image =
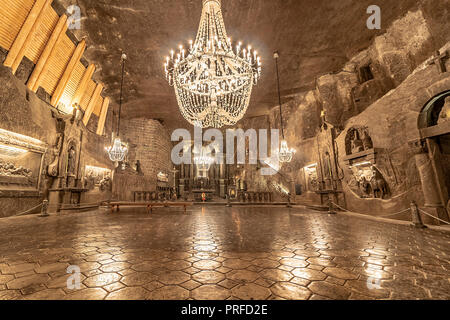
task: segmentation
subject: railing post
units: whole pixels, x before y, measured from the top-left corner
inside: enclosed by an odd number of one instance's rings
[[[416,203],[414,202],[416,201],[412,201],[410,205],[411,210],[412,222],[415,228],[425,228],[427,227],[423,224],[421,217]]]
[[[228,193],[226,196],[227,200],[227,204],[226,207],[232,207],[230,200],[230,197]]]
[[[292,208],[291,201],[291,195],[289,192],[288,197],[288,202],[286,207],[288,208]]]
[[[329,206],[328,214],[336,214],[336,210],[335,212],[334,208],[331,198],[329,198],[328,201],[328,208]]]
[[[49,202],[48,200],[44,200],[42,204],[41,213],[39,216],[40,217],[47,217],[49,216],[48,211],[48,206]]]

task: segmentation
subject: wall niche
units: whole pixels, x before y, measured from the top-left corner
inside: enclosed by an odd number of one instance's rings
[[[347,132],[345,140],[346,155],[344,161],[348,167],[348,175],[347,184],[353,192],[363,199],[389,199],[391,194],[388,183],[381,172],[377,167],[377,156],[381,153],[382,149],[375,148],[367,127],[352,127]]]

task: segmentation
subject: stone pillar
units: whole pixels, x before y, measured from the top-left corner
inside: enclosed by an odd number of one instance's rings
[[[440,185],[436,178],[433,160],[430,155],[424,141],[416,142],[415,155],[414,156],[420,179],[425,203],[426,211],[432,215],[441,219],[448,220],[446,209],[444,204],[442,203]],[[427,216],[422,216],[425,223],[430,224],[439,224],[438,221]]]
[[[226,196],[226,190],[225,177],[226,165],[223,163],[219,165],[219,194],[221,198],[225,198]]]
[[[180,171],[179,188],[180,196],[183,197],[185,192],[185,165],[183,162],[180,166]]]

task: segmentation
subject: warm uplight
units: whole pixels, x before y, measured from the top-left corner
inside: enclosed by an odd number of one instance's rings
[[[18,148],[13,146],[5,145],[0,144],[0,153],[9,156],[16,156],[27,153],[28,151],[24,149]]]
[[[352,165],[351,167],[357,167],[371,165],[371,162],[367,161],[358,163]]]

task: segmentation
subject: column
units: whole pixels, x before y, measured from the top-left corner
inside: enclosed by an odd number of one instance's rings
[[[226,188],[225,177],[226,165],[223,163],[219,165],[219,194],[221,198],[225,198],[226,196]]]
[[[435,216],[445,220],[448,220],[447,214],[440,195],[441,192],[438,181],[436,179],[435,169],[433,168],[434,164],[432,159],[429,154],[428,149],[424,141],[419,142],[420,146],[416,144],[416,148],[414,150],[415,154],[414,156],[420,179],[425,203],[424,206],[427,207],[426,211]],[[422,216],[424,222],[430,224],[438,224],[436,220],[426,216]]]
[[[183,162],[180,166],[180,171],[179,188],[180,196],[183,197],[185,192],[185,165]]]

